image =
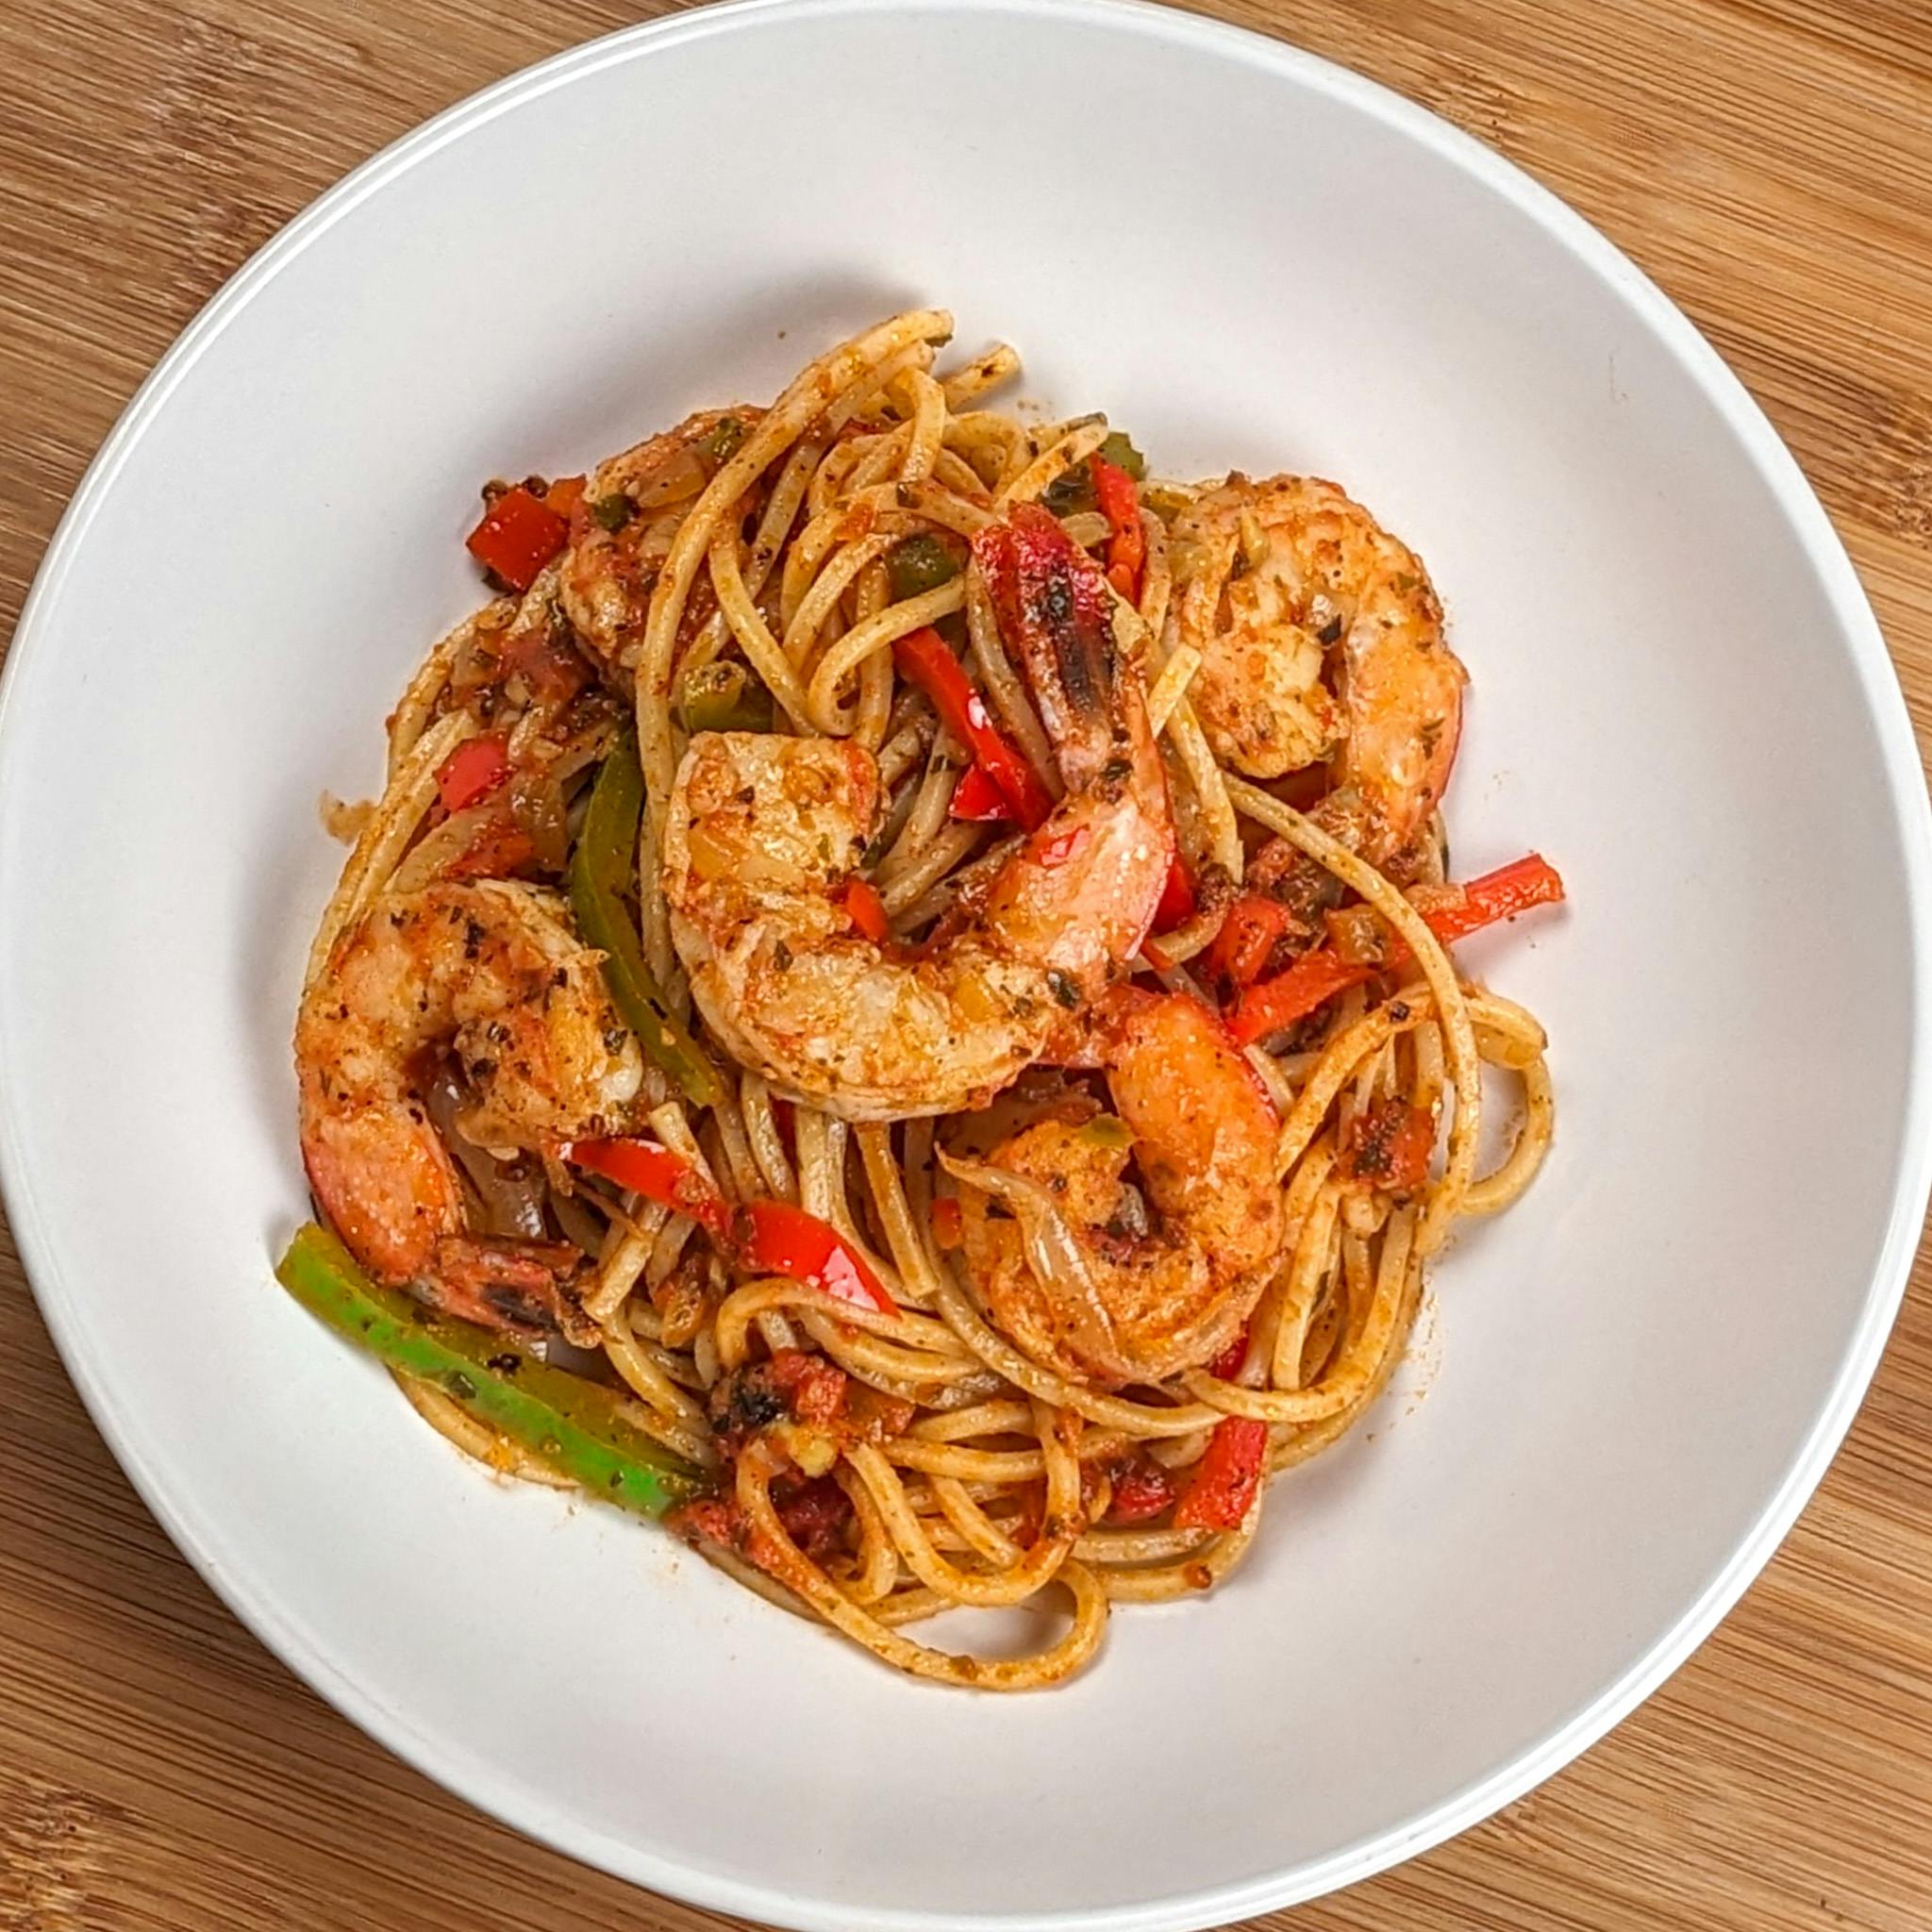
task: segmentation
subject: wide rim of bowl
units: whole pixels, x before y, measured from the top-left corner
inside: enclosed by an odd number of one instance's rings
[[[42,1315],[88,1411],[143,1501],[204,1579],[255,1635],[359,1728],[463,1800],[572,1857],[700,1907],[810,1932],[1192,1932],[1307,1900],[1378,1873],[1474,1825],[1562,1768],[1643,1701],[1701,1643],[1765,1565],[1817,1486],[1863,1400],[1904,1293],[1932,1187],[1932,813],[1908,713],[1874,615],[1841,542],[1796,461],[1748,391],[1686,316],[1606,236],[1516,165],[1420,105],[1323,58],[1245,28],[1138,0],[730,0],[626,28],[514,73],[436,115],[354,169],[276,233],[210,299],[141,385],[93,460],[58,525],[24,606],[0,682],[0,811],[13,808],[7,746],[30,724],[29,685],[43,626],[93,520],[133,448],[180,380],[249,301],[305,249],[392,180],[470,129],[576,78],[698,37],[754,31],[768,15],[794,22],[894,12],[1066,21],[1238,60],[1360,110],[1486,187],[1592,273],[1694,379],[1767,485],[1830,601],[1874,726],[1901,852],[1913,952],[1909,1074],[1888,1223],[1867,1293],[1828,1396],[1750,1529],[1648,1652],[1535,1744],[1489,1774],[1409,1818],[1319,1859],[1263,1876],[1140,1903],[1027,1915],[861,1908],[771,1890],[636,1847],[587,1827],[443,1744],[366,1693],[252,1574],[244,1543],[171,1487],[165,1446],[142,1441],[117,1400],[111,1368],[88,1351],[76,1296],[57,1267],[55,1237],[34,1198],[26,1127],[8,1089],[0,1088],[0,1190]]]

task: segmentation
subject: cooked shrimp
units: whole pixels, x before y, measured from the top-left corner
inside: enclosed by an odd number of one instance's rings
[[[1375,862],[1403,848],[1441,798],[1457,754],[1466,672],[1443,640],[1441,608],[1420,559],[1334,485],[1317,478],[1280,476],[1257,482],[1237,475],[1194,499],[1176,518],[1170,545],[1175,582],[1167,626],[1171,645],[1191,644],[1202,656],[1190,695],[1216,756],[1253,778],[1275,778],[1324,759],[1334,759],[1336,788],[1359,799],[1352,843]]]
[[[585,647],[620,685],[628,688],[646,625],[653,590],[678,526],[729,448],[763,413],[753,406],[702,411],[597,466],[572,518],[571,538],[559,562],[559,602]],[[692,598],[683,623],[694,632],[709,613],[708,592]]]
[[[556,895],[524,884],[491,880],[446,884],[382,898],[341,938],[303,1000],[295,1035],[304,1162],[317,1203],[360,1261],[382,1281],[416,1286],[436,1307],[491,1326],[525,1331],[555,1325],[575,1338],[595,1337],[573,1296],[570,1275],[583,1259],[569,1244],[475,1235],[468,1230],[463,1191],[449,1152],[426,1110],[425,1087],[453,1059],[473,1097],[455,1124],[466,1141],[491,1150],[545,1149],[558,1141],[622,1131],[640,1098],[643,1072],[640,1047],[608,1002],[597,954],[569,929]]]
[[[687,749],[671,797],[661,870],[675,941],[708,1024],[734,1058],[786,1091],[854,1121],[895,1120],[980,1106],[1041,1057],[1134,956],[1150,924],[1173,853],[1172,816],[1138,675],[1115,652],[1104,578],[1046,512],[1026,505],[975,539],[975,554],[1043,717],[1067,791],[1062,803],[982,886],[962,899],[918,954],[857,930],[845,895],[881,818],[882,787],[873,754],[848,741],[740,733],[700,734]]]
[[[1082,1379],[1109,1383],[1152,1382],[1213,1359],[1246,1322],[1280,1257],[1285,1237],[1282,1191],[1274,1177],[1278,1117],[1251,1068],[1210,1012],[1189,996],[1117,989],[1101,1006],[1092,1040],[1120,1119],[1108,1120],[1082,1100],[1027,1124],[977,1160],[941,1157],[960,1180],[964,1263],[992,1318],[1020,1347]],[[1138,1166],[1144,1201],[1124,1177],[1130,1155]]]

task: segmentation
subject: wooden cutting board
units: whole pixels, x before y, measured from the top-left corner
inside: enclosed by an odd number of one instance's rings
[[[1432,107],[1516,159],[1599,225],[1686,308],[1765,406],[1824,499],[1876,604],[1923,739],[1932,730],[1932,0],[1225,0],[1214,9],[1354,66]],[[54,1354],[0,1229],[0,1932],[353,1928],[359,1932],[658,1932],[723,1923],[582,1870],[483,1819],[381,1753],[291,1678],[218,1604],[149,1519],[90,1425]],[[1924,1931],[1932,1924],[1932,1279],[1924,1252],[1901,1324],[1852,1439],[1786,1548],[1719,1633],[1659,1695],[1579,1763],[1462,1840],[1350,1892],[1258,1923],[1307,1932]],[[212,291],[288,217],[358,159],[451,101],[530,60],[636,17],[612,0],[33,0],[0,11],[0,628],[10,625],[62,503],[139,379]]]

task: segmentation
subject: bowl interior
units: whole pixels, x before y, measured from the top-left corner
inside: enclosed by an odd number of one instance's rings
[[[1174,1926],[1320,1890],[1440,1835],[1575,1745],[1699,1607],[1739,1585],[1738,1552],[1807,1477],[1877,1340],[1919,1183],[1904,1182],[1921,823],[1876,635],[1821,514],[1740,391],[1632,271],[1506,169],[1422,115],[1318,63],[1177,17],[1089,8],[811,6],[694,17],[581,55],[414,141],[257,266],[149,397],[69,530],[25,628],[0,769],[0,1052],[10,1199],[50,1319],[116,1448],[217,1584],[312,1680],[391,1743],[509,1820],[651,1885],[788,1924],[835,1925],[1067,1915]],[[287,1045],[303,955],[337,863],[315,805],[378,783],[380,720],[422,650],[478,596],[459,543],[485,476],[574,469],[705,402],[763,398],[831,339],[900,305],[952,305],[967,349],[1001,335],[1026,358],[1025,394],[1055,412],[1104,407],[1167,472],[1309,470],[1340,479],[1427,559],[1474,687],[1449,817],[1457,870],[1471,874],[1536,845],[1565,872],[1571,910],[1469,949],[1471,962],[1546,1020],[1559,1089],[1557,1148],[1532,1196],[1443,1260],[1414,1362],[1369,1425],[1278,1490],[1250,1565],[1214,1600],[1117,1615],[1101,1665],[1059,1692],[1012,1702],[917,1687],[738,1591],[660,1535],[597,1508],[481,1479],[273,1287],[268,1264],[303,1207]],[[1096,159],[1124,129],[1151,156],[1124,194]]]

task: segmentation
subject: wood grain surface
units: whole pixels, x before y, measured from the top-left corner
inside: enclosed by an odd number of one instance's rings
[[[1358,68],[1438,109],[1520,162],[1600,225],[1684,306],[1760,399],[1824,497],[1877,607],[1922,736],[1932,733],[1932,0],[1221,0],[1218,10]],[[227,1927],[667,1932],[724,1922],[633,1890],[518,1840],[385,1756],[297,1683],[207,1591],[138,1502],[80,1409],[0,1229],[0,1932],[215,1932]],[[1719,1633],[1656,1699],[1576,1765],[1462,1840],[1349,1892],[1259,1923],[1302,1932],[1924,1931],[1932,1923],[1932,1272],[1923,1252],[1903,1319],[1851,1440],[1785,1549]],[[610,0],[32,0],[0,11],[0,634],[10,627],[57,515],[135,384],[208,296],[280,224],[347,168],[425,116],[520,65],[638,16]]]

